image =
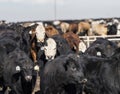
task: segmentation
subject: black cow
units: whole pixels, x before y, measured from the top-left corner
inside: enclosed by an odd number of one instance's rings
[[[109,25],[107,26],[108,30],[107,35],[116,35],[117,33],[117,25],[115,24],[111,24],[113,25]]]
[[[21,41],[22,45],[21,43],[21,49],[22,49],[29,55],[30,55],[30,51],[32,42],[34,42],[35,35],[33,38],[32,36],[29,32],[32,30],[36,30],[34,29],[36,28],[38,24],[34,24],[36,25],[29,26],[25,28],[23,28],[23,31],[21,33],[22,37],[21,35],[22,39],[22,43]]]
[[[54,35],[52,38],[56,41],[57,45],[57,52],[58,56],[61,55],[70,54],[68,53],[73,53],[73,52],[70,47],[68,43],[62,36],[58,35]]]
[[[21,35],[17,32],[11,29],[6,26],[0,26],[0,38],[6,38],[14,40],[17,44],[18,45],[20,46],[20,43]]]
[[[6,38],[0,38],[0,44],[3,48],[7,49],[5,51],[7,54],[13,51],[18,47],[19,47],[15,41],[9,38],[5,37]]]
[[[4,94],[5,88],[4,87],[2,75],[3,75],[3,65],[4,59],[2,59],[6,56],[7,52],[6,54],[6,48],[2,45],[0,45],[0,87],[1,91],[0,89],[0,94]]]
[[[85,65],[85,73],[84,73],[86,78],[87,78],[88,81],[87,82],[84,87],[84,92],[85,90],[86,94],[120,94],[120,80],[119,82],[120,76],[120,71],[119,73],[120,67],[120,63],[119,65],[120,59],[120,48],[119,48],[117,49],[116,49],[113,55],[109,57],[105,58],[98,57],[94,56],[86,55],[80,56],[83,57],[81,60]]]
[[[85,52],[87,54],[94,56],[104,57],[108,57],[112,55],[113,55],[114,51],[117,47],[117,44],[113,42],[108,40],[109,39],[102,38],[98,38],[97,40],[93,42],[90,46]]]
[[[100,80],[103,85],[103,88],[101,90],[101,94],[120,94],[120,48],[119,48],[115,51],[114,55],[111,56],[109,61],[108,62],[104,62],[101,67],[99,74]]]
[[[81,63],[79,63],[79,59],[78,59],[77,55],[73,54],[68,54],[70,55],[62,55],[58,57],[51,61],[48,61],[45,66],[45,67],[41,73],[40,91],[41,93],[39,94],[76,94],[76,85],[80,83],[82,83],[82,82],[84,78],[83,69],[84,69],[84,65]]]
[[[3,67],[0,79],[2,80],[2,84],[6,87],[10,87],[11,89],[12,94],[31,94],[33,86],[32,88],[32,83],[33,69],[33,65],[34,67],[33,63],[25,53],[25,52],[22,51],[18,48],[16,49],[12,52],[6,55],[5,54],[4,61],[5,62],[0,62],[0,65],[3,65]]]

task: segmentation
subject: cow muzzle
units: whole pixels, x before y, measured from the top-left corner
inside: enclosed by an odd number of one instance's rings
[[[35,71],[39,71],[40,69],[41,68],[37,65],[35,65],[34,68]]]
[[[27,81],[31,81],[32,80],[32,76],[26,76],[25,79]]]
[[[54,59],[54,56],[46,56],[46,58],[49,62],[50,61]]]
[[[85,84],[87,81],[87,79],[85,78],[80,81],[78,82],[81,84]]]

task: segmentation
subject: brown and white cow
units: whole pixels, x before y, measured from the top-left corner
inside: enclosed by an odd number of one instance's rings
[[[42,48],[44,48],[44,52],[46,59],[46,60],[50,60],[54,59],[57,51],[57,47],[56,49],[57,45],[54,39],[53,38],[49,38],[46,40],[46,44],[48,44]]]
[[[44,42],[45,36],[45,28],[42,22],[38,23],[38,25],[35,31],[37,40],[37,42]]]
[[[36,41],[37,39],[37,42],[42,42],[43,44],[45,37],[45,29],[42,22],[36,24],[39,24],[35,27],[37,28],[31,29],[31,31],[29,31],[29,33],[31,37],[31,42],[30,40],[31,44],[31,54],[32,58],[35,63],[37,62],[37,51],[36,44],[37,46]]]

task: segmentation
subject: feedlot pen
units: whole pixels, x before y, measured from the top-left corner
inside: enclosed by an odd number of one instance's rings
[[[83,40],[86,44],[87,48],[89,47],[92,42],[93,42],[98,38],[105,38],[109,40],[117,43],[120,48],[120,35],[107,35],[105,36],[80,36],[79,38]]]

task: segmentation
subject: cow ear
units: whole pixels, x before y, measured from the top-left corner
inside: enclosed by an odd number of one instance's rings
[[[68,58],[65,63],[64,66],[66,72],[68,70],[68,66],[72,65],[71,64],[71,62],[75,62],[72,58]]]
[[[117,48],[112,56],[113,59],[120,60],[120,48]]]

